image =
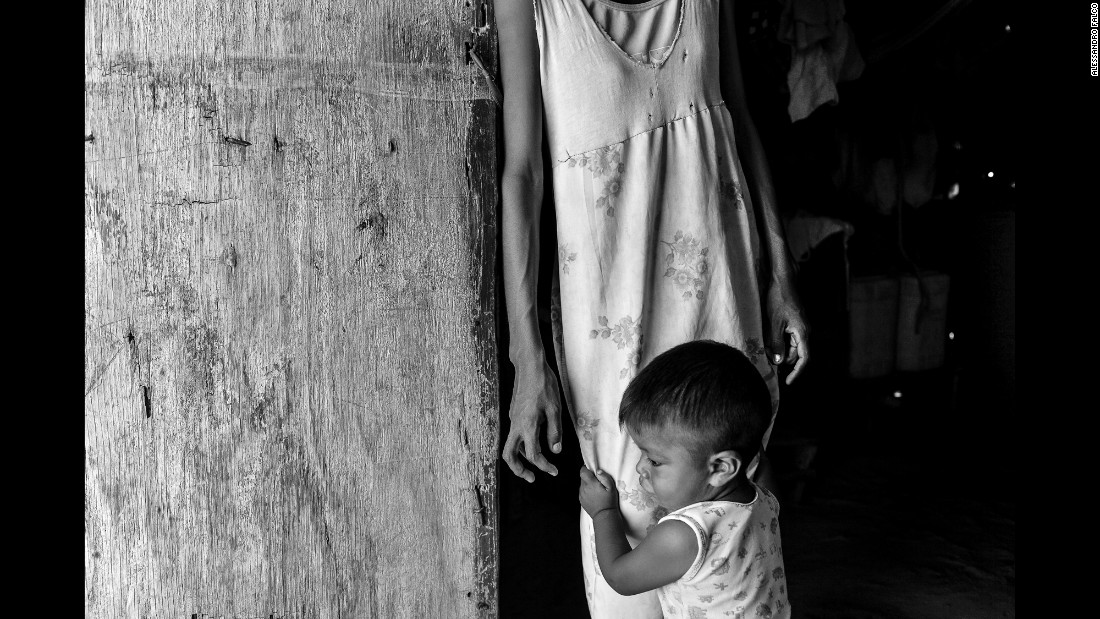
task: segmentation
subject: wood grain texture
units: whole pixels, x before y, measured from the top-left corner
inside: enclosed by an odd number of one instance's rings
[[[85,617],[496,617],[496,462],[498,450],[493,281],[496,229],[496,113],[486,80],[466,55],[473,48],[494,72],[496,44],[489,4],[464,0],[304,2],[300,0],[90,0],[85,6]]]

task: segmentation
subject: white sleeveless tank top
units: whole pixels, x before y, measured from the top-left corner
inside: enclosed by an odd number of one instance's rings
[[[582,0],[593,19],[621,49],[634,59],[642,62],[657,63],[663,60],[670,52],[680,25],[680,0],[665,2],[650,0],[636,4],[619,3],[608,0]]]

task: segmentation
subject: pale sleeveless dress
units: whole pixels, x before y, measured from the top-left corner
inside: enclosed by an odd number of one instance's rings
[[[761,296],[758,284],[759,236],[736,150],[733,124],[720,93],[718,28],[719,0],[654,0],[633,6],[605,0],[533,0],[557,223],[558,261],[551,312],[555,345],[567,406],[577,431],[585,465],[607,471],[617,482],[630,543],[634,546],[665,512],[639,486],[635,468],[640,452],[618,424],[618,405],[628,381],[653,357],[681,342],[709,338],[741,348],[758,367],[772,393],[773,413],[778,403],[778,381],[763,349]],[[602,578],[596,560],[591,521],[581,509],[582,560],[590,612],[598,619],[662,617],[655,591],[624,598],[613,591]],[[625,51],[616,40],[643,47]]]

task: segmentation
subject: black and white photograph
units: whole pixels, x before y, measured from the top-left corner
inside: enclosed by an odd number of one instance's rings
[[[1015,207],[1028,180],[1020,128],[1035,116],[1020,95],[1043,70],[1024,59],[1031,25],[1018,3],[985,0],[87,0],[84,11],[84,614],[89,619],[1015,619],[1016,503],[1044,448],[1017,437]],[[1061,67],[1074,84],[1098,85],[1098,2],[1067,4]]]

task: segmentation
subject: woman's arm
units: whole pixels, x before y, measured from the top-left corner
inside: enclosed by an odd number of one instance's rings
[[[542,128],[542,107],[538,45],[535,36],[532,0],[499,0],[495,6],[504,97],[504,166],[502,178],[502,241],[504,287],[510,339],[509,356],[516,370],[510,413],[511,426],[503,450],[503,458],[514,474],[530,482],[534,482],[535,475],[524,466],[518,456],[521,451],[529,463],[555,476],[558,470],[541,454],[540,427],[545,418],[548,442],[555,453],[560,451],[560,405],[557,379],[547,362],[538,324],[536,304],[539,248],[539,224],[543,193]]]
[[[734,22],[734,0],[723,0],[720,5],[721,89],[734,124],[739,156],[746,170],[763,248],[765,297],[764,301],[767,344],[772,361],[795,364],[787,379],[788,385],[801,373],[809,359],[808,337],[809,331],[793,283],[793,263],[780,220],[770,173],[764,151],[749,111],[745,95]]]

